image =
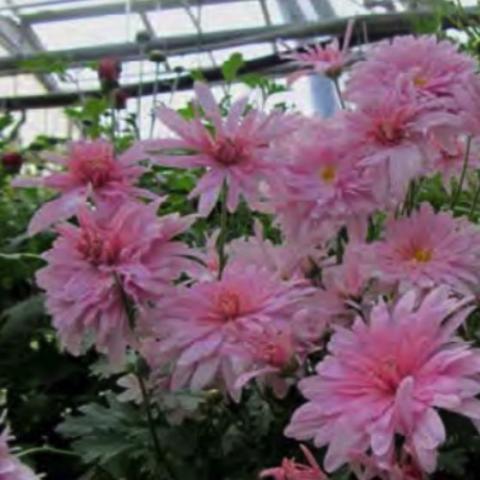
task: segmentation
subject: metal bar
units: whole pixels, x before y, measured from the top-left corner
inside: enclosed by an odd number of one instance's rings
[[[151,49],[167,50],[169,55],[192,53],[197,51],[197,35],[189,35],[175,37],[154,39],[147,45],[143,55],[137,43],[128,43],[50,52],[40,55],[28,55],[0,58],[0,75],[5,75],[23,71],[29,71],[29,66],[25,65],[25,61],[43,60],[45,62],[51,60],[63,60],[73,67],[106,56],[113,56],[123,60],[133,60],[145,57]],[[202,45],[205,50],[213,50],[263,42],[269,42],[280,39],[290,39],[311,38],[317,36],[336,36],[341,39],[345,30],[348,18],[344,18],[323,22],[313,22],[297,25],[262,27],[241,30],[214,32],[205,34]],[[388,37],[407,32],[411,32],[413,18],[409,12],[375,15],[364,15],[356,17],[359,23],[365,22],[371,39]],[[472,20],[480,21],[480,16],[476,8],[465,9],[465,15]],[[425,10],[414,14],[417,20],[428,19],[433,15],[432,11]],[[449,19],[443,19],[444,28],[456,28]]]
[[[31,109],[61,107],[75,104],[79,102],[81,97],[89,96],[100,97],[101,93],[98,89],[81,92],[81,96],[78,92],[58,93],[46,95],[21,96],[0,98],[0,106],[7,111]],[[246,62],[240,72],[241,74],[263,72],[267,72],[277,75],[291,70],[291,68],[285,60],[281,59],[276,55],[269,55]],[[176,78],[154,82],[145,82],[142,86],[142,95],[146,96],[154,94],[155,88],[158,93],[170,93],[174,84],[176,84],[176,90],[187,90],[193,88],[193,80],[190,75],[186,74]],[[210,68],[202,70],[202,74],[207,81],[213,83],[223,81],[223,75],[220,68]],[[123,85],[122,88],[130,97],[135,97],[138,92],[138,84]]]
[[[40,23],[53,22],[72,19],[94,17],[104,15],[114,15],[124,13],[124,3],[114,3],[112,4],[96,5],[86,6],[64,10],[48,10],[22,15],[29,23]],[[132,13],[146,13],[150,10],[154,10],[158,4],[158,0],[136,0],[131,4]],[[162,9],[182,8],[180,0],[162,0]],[[226,3],[231,2],[246,2],[251,0],[203,0],[202,5]]]
[[[45,7],[56,5],[65,4],[65,0],[36,0],[38,1],[33,1],[29,3],[24,3],[17,6],[20,8],[35,8],[42,7],[47,6]],[[0,6],[0,12],[5,11],[9,11],[13,8],[8,5],[4,6]],[[84,2],[87,0],[69,0],[69,3],[80,2]]]
[[[146,13],[142,12],[141,14],[140,12],[140,17],[144,25],[146,30],[152,38],[157,37],[156,32],[153,26]]]
[[[100,91],[96,90],[91,91],[29,96],[0,98],[0,106],[7,110],[18,110],[60,107],[75,104],[84,96],[101,96]],[[405,19],[405,15],[397,14],[396,15],[380,16],[383,20],[381,24],[383,28],[374,28],[375,23],[369,24],[369,41],[375,42],[399,34],[407,34],[412,32],[412,26]],[[284,74],[290,72],[292,68],[286,61],[275,54],[247,61],[239,73],[268,73],[274,75]],[[175,81],[177,90],[187,90],[192,88],[194,80],[188,75],[174,79],[143,83],[142,95],[152,95],[156,87],[158,93],[170,93]],[[202,72],[208,82],[221,82],[223,78],[221,70],[213,67]],[[329,22],[336,26],[336,30],[332,27],[328,29],[328,33],[333,34],[337,31],[340,38],[344,33],[346,19],[342,22]],[[136,96],[138,91],[138,84],[122,86],[129,95]],[[362,37],[352,38],[351,46],[360,45],[364,41]],[[453,26],[450,22],[444,21],[443,28],[452,28]],[[478,19],[478,15],[471,14],[471,19]],[[317,31],[317,34],[325,34],[325,30]],[[312,31],[307,29],[308,36],[312,36]],[[399,22],[399,18],[403,18],[404,22]],[[384,19],[389,18],[389,23]]]
[[[21,55],[38,54],[43,51],[43,47],[39,39],[27,24],[22,23],[18,24],[8,17],[0,17],[0,44],[13,55]],[[40,72],[35,75],[39,82],[45,87],[47,91],[58,91],[58,86],[53,76],[46,72],[42,73]]]
[[[310,0],[313,7],[315,11],[319,18],[331,18],[336,16],[335,11],[331,4],[330,0]]]

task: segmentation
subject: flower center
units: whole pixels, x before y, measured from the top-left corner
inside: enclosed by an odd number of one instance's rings
[[[415,249],[412,256],[415,261],[421,263],[425,263],[429,262],[432,258],[432,253],[431,249],[423,248],[418,248],[416,249]]]
[[[377,124],[377,128],[374,132],[374,136],[376,140],[380,143],[384,145],[394,145],[400,143],[405,137],[405,132],[402,126],[393,124],[394,123],[387,120],[383,120]]]
[[[213,156],[215,157],[216,161],[223,165],[228,166],[235,165],[240,163],[246,159],[245,148],[237,143],[231,139],[227,138],[216,143],[213,148]]]
[[[336,171],[334,166],[330,165],[327,165],[322,168],[319,173],[320,177],[324,182],[328,183],[332,183],[335,179],[336,175]]]
[[[118,258],[120,250],[120,245],[116,238],[105,239],[105,233],[89,228],[82,229],[80,238],[76,246],[83,258],[93,265],[97,266],[102,264],[107,265],[111,265],[115,263]]]
[[[231,320],[238,316],[240,312],[240,301],[239,296],[235,293],[227,291],[223,291],[218,297],[217,302],[217,306],[224,320]]]
[[[92,184],[93,187],[97,188],[101,187],[111,179],[116,166],[113,158],[108,151],[104,152],[90,152],[86,151],[76,154],[78,155],[71,160],[70,167],[72,173],[78,177],[82,182]]]
[[[394,395],[403,377],[400,373],[395,359],[392,357],[388,357],[378,363],[371,373],[375,385],[385,393]]]
[[[425,87],[428,83],[428,81],[427,77],[423,75],[420,72],[413,77],[413,83],[416,87],[421,88]]]

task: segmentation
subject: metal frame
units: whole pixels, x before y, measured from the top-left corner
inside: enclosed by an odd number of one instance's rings
[[[174,37],[152,39],[144,48],[140,48],[138,44],[131,42],[126,43],[74,49],[44,52],[40,57],[34,54],[23,54],[10,57],[0,58],[0,75],[5,75],[27,71],[24,64],[25,60],[34,60],[39,58],[56,60],[63,59],[76,66],[107,56],[112,56],[124,60],[133,60],[148,57],[148,53],[153,49],[159,49],[170,55],[193,53],[198,50],[197,35],[187,35]],[[202,40],[203,50],[211,50],[279,40],[298,39],[333,36],[342,37],[346,27],[347,19],[343,18],[324,22],[312,22],[296,25],[277,26],[225,31],[204,34]],[[410,30],[411,24],[410,13],[401,13],[357,16],[358,24],[365,24],[371,39],[378,37],[392,36]],[[418,19],[426,19],[431,17],[432,11],[421,11],[416,14]],[[478,20],[479,16],[477,9],[471,9],[468,13],[471,18]],[[444,25],[450,27],[455,26],[449,21],[445,20]]]
[[[23,14],[22,17],[30,23],[39,23],[52,22],[77,18],[85,18],[103,15],[113,15],[125,13],[125,2],[109,4],[86,6],[59,11],[52,10],[50,11],[46,10],[41,12],[29,14]],[[161,10],[165,10],[175,8],[183,8],[181,0],[134,0],[131,5],[131,13],[146,13],[150,11]],[[252,0],[191,0],[192,5],[199,4],[203,6],[207,5],[222,4],[232,2],[248,2]],[[73,0],[77,2],[82,0]]]
[[[0,76],[29,72],[25,67],[25,60],[64,60],[73,67],[97,60],[105,56],[112,56],[124,61],[147,58],[151,50],[160,50],[167,56],[194,53],[200,49],[211,54],[213,50],[259,43],[269,42],[276,46],[277,40],[311,39],[317,37],[336,36],[341,38],[345,30],[347,19],[332,18],[334,11],[329,0],[310,0],[312,7],[322,21],[307,22],[295,0],[276,0],[289,10],[289,24],[273,27],[267,5],[266,0],[258,0],[262,10],[265,26],[246,29],[204,33],[200,31],[196,34],[163,38],[156,37],[154,29],[147,16],[147,12],[179,8],[184,8],[187,2],[191,7],[236,2],[250,2],[254,0],[131,0],[129,12],[139,14],[142,19],[145,29],[150,35],[150,41],[142,45],[132,42],[56,51],[46,51],[32,28],[36,23],[63,20],[74,18],[87,18],[92,16],[125,13],[125,2],[120,2],[103,5],[80,6],[80,2],[86,0],[69,0],[69,4],[77,1],[79,6],[68,10],[52,11],[47,10],[28,14],[23,12],[26,7],[56,5],[64,0],[32,0],[30,4],[15,5],[15,0],[7,0],[10,6],[0,7],[0,44],[4,46],[12,56],[0,59]],[[382,38],[411,31],[411,12],[357,16],[359,24],[364,24],[372,41]],[[59,92],[59,87],[53,75],[36,70],[30,70],[50,92]],[[479,21],[478,9],[474,7],[465,9],[466,14],[473,20]],[[422,9],[415,12],[417,19],[428,18],[433,14],[429,9]],[[444,27],[452,27],[452,23],[445,19]],[[298,17],[298,23],[291,22]],[[10,16],[1,14],[8,11]]]
[[[101,92],[96,90],[79,92],[65,92],[46,95],[40,95],[0,98],[0,105],[7,110],[20,110],[42,108],[60,107],[74,104],[86,96],[100,96]],[[406,34],[411,33],[412,27],[407,14],[396,14],[382,15],[382,28],[373,28],[376,24],[369,25],[369,41],[378,41],[392,36],[392,28],[395,34]],[[247,73],[260,72],[275,76],[288,74],[291,70],[291,65],[276,54],[248,61],[240,73]],[[186,73],[174,79],[160,80],[156,82],[145,82],[142,86],[142,95],[150,95],[154,92],[160,93],[191,89],[193,84],[193,78]],[[222,81],[222,73],[220,68],[210,68],[202,71],[204,78],[213,83]],[[335,33],[332,25],[336,26],[338,37],[342,38],[348,19],[329,22],[332,34]],[[129,95],[137,96],[139,89],[138,84],[132,84],[123,87]],[[364,44],[365,38],[361,36],[354,36],[351,41],[352,46]],[[442,28],[452,28],[452,24],[445,21]],[[306,37],[312,37],[312,30],[306,30]],[[472,13],[471,18],[478,21],[478,13],[475,17]],[[298,38],[302,38],[300,29]],[[423,11],[422,15],[427,14]]]
[[[17,55],[29,55],[41,53],[45,51],[40,40],[31,27],[21,21],[17,23],[10,18],[5,16],[0,16],[0,43],[12,56]],[[36,76],[40,83],[50,92],[60,91],[55,78],[47,73],[41,73]],[[16,7],[11,0],[6,0],[13,12],[16,12]]]

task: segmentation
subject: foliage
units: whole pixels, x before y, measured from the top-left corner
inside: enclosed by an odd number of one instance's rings
[[[50,247],[54,236],[47,232],[32,238],[25,234],[28,222],[38,207],[51,197],[51,193],[40,189],[15,190],[10,186],[11,174],[2,171],[0,175],[0,344],[0,407],[6,408],[19,445],[26,449],[39,447],[31,456],[38,471],[46,473],[48,479],[78,478],[84,480],[141,480],[178,478],[184,480],[253,480],[262,468],[280,464],[282,458],[298,456],[297,445],[282,434],[292,412],[303,400],[294,388],[282,399],[276,398],[269,389],[261,390],[252,385],[244,390],[242,401],[237,404],[213,389],[199,394],[183,391],[147,399],[142,402],[122,401],[121,379],[127,374],[139,376],[143,373],[134,358],[125,372],[107,368],[95,352],[76,358],[61,350],[44,305],[44,298],[35,285],[34,274],[43,264],[41,254]],[[106,94],[100,97],[87,97],[65,111],[86,138],[110,138],[118,152],[126,150],[139,136],[136,115],[113,109],[111,98]],[[428,202],[438,211],[453,209],[455,216],[467,215],[475,224],[480,220],[480,175],[468,175],[463,185],[453,178],[451,185],[445,185],[440,175],[422,178],[412,183],[399,215],[413,211],[421,202]],[[201,177],[200,169],[180,170],[156,165],[141,178],[140,186],[166,198],[158,214],[178,212],[183,215],[196,213],[196,201],[187,198]],[[460,478],[473,480],[479,468],[480,441],[471,427],[456,416],[447,416],[447,422],[456,433],[441,449],[438,478]],[[220,67],[227,87],[220,107],[227,112],[232,100],[229,88],[236,83],[241,83],[260,93],[263,102],[288,89],[281,83],[257,74],[243,74],[244,58],[236,52]],[[251,211],[244,201],[226,221],[226,240],[250,236],[256,219],[263,225],[265,237],[278,244],[281,235],[270,214]],[[26,159],[26,168],[38,173],[51,167],[40,158],[43,152],[62,145],[66,139],[40,136],[21,149]],[[192,246],[202,246],[222,221],[222,210],[219,204],[207,218],[198,220],[182,239]],[[17,136],[23,120],[6,113],[0,117],[0,149],[7,150]],[[452,2],[442,2],[431,21],[415,24],[419,32],[437,32],[444,17],[458,12]],[[386,216],[379,212],[369,219],[368,241],[380,238]],[[478,54],[479,34],[475,26],[461,24],[469,39],[463,48]],[[466,336],[473,341],[479,340],[480,316],[477,312],[468,319]],[[198,113],[191,102],[178,111],[183,118],[192,120]],[[49,66],[51,72],[64,74],[68,65],[59,60]],[[347,480],[352,477],[347,469],[341,469],[331,477],[335,480]],[[41,58],[36,64],[25,63],[25,69],[44,71],[46,64]],[[307,363],[308,370],[323,355],[323,351],[312,354]],[[335,253],[339,255],[345,235],[340,231]],[[191,71],[192,79],[202,79],[201,72]],[[288,105],[277,103],[277,107],[286,110]],[[148,417],[152,415],[154,435]],[[159,451],[154,440],[156,435],[159,442]]]

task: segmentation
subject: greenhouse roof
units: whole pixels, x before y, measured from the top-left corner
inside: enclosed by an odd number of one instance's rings
[[[380,24],[379,39],[391,32],[402,34],[405,24],[394,17],[416,7],[421,14],[423,0],[123,0],[0,0],[0,106],[12,110],[53,107],[59,107],[73,103],[78,92],[92,92],[100,88],[96,72],[92,65],[102,57],[111,56],[122,60],[122,84],[134,89],[139,84],[161,79],[175,81],[179,70],[210,69],[214,80],[214,70],[234,52],[242,53],[244,59],[253,62],[253,68],[261,70],[270,66],[269,60],[286,44],[294,46],[301,42],[316,40],[343,33],[347,17],[376,15],[365,29],[375,37],[376,24]],[[160,64],[147,60],[153,48],[165,55],[166,61]],[[476,0],[463,0],[465,6],[476,5]]]

